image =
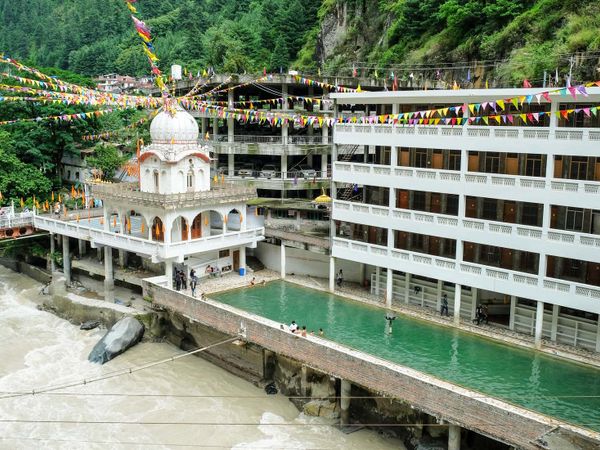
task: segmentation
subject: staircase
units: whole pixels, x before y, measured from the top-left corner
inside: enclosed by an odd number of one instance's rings
[[[337,188],[337,200],[350,201],[359,196],[354,191],[354,184],[346,184]],[[338,150],[338,161],[343,162],[349,162],[353,156],[360,147],[359,145],[341,145]]]
[[[265,267],[263,263],[257,258],[253,256],[247,255],[246,258],[246,269],[252,269],[247,271],[256,272],[265,269]]]

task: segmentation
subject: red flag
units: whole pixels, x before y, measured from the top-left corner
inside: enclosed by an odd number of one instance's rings
[[[524,79],[523,84],[523,88],[532,88],[532,86],[530,82],[526,79]]]
[[[353,66],[353,70],[352,74],[353,72],[353,77],[357,77],[357,69],[354,67]]]
[[[266,68],[265,66],[263,69],[263,76],[266,76],[267,75]]]
[[[398,84],[396,76],[394,76],[392,88],[393,91],[397,91],[398,89]]]

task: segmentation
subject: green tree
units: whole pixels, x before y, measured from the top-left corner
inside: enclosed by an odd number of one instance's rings
[[[129,158],[127,156],[123,156],[114,145],[104,144],[99,144],[94,149],[94,154],[86,159],[87,163],[91,168],[101,170],[102,172],[102,178],[109,180],[113,178],[117,170],[125,164]]]

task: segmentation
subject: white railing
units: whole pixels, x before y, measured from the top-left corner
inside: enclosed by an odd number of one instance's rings
[[[0,229],[19,227],[33,225],[33,212],[22,212],[24,213],[9,214],[11,215],[0,216]]]
[[[465,183],[469,185],[486,185],[491,187],[508,188],[523,188],[528,190],[558,192],[593,194],[600,194],[600,182],[555,179],[547,180],[542,178],[470,172],[466,173],[437,169],[431,169],[404,167],[395,167],[371,164],[343,162],[334,162],[334,168],[336,172],[336,181],[338,176],[344,177],[345,174],[367,175],[375,177],[392,175],[396,178],[406,178],[429,181],[443,181],[447,187],[449,183]],[[372,184],[377,184],[374,180]]]
[[[535,275],[467,262],[458,262],[453,259],[385,247],[336,237],[333,241],[332,250],[339,249],[344,251],[357,250],[363,254],[369,254],[374,256],[401,260],[417,265],[455,273],[492,279],[497,281],[509,282],[525,286],[542,288],[546,290],[560,292],[573,296],[600,299],[600,288],[575,282],[548,278],[541,278]],[[389,261],[381,261],[380,266],[384,267],[389,266]],[[356,261],[360,260],[361,256],[357,254]],[[429,268],[428,273],[432,275]]]
[[[324,137],[320,135],[310,136],[289,136],[285,137],[280,135],[276,136],[252,135],[233,135],[233,141],[229,143],[229,136],[225,134],[215,136],[211,136],[211,140],[215,143],[220,144],[234,143],[247,144],[276,144],[283,145],[287,144],[292,145],[324,145],[328,146],[332,144],[333,140],[332,136],[326,136]]]
[[[459,137],[464,138],[494,138],[510,140],[524,139],[528,140],[535,139],[547,141],[553,140],[578,142],[587,141],[600,142],[600,129],[552,129],[540,127],[511,127],[475,126],[468,125],[464,126],[452,126],[376,124],[335,124],[334,134],[341,133],[382,134]]]
[[[264,231],[262,227],[226,233],[208,237],[173,243],[165,243],[141,238],[125,234],[117,233],[92,227],[83,223],[61,221],[50,217],[34,216],[34,227],[54,233],[91,241],[96,244],[108,246],[155,257],[166,259],[186,254],[191,254],[223,248],[251,244],[264,238]]]

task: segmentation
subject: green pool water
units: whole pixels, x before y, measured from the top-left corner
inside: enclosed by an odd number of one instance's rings
[[[263,286],[234,290],[210,296],[215,299],[243,310],[286,324],[294,320],[301,326],[306,325],[308,330],[324,329],[326,338],[396,363],[430,374],[447,381],[580,426],[600,431],[600,370],[499,343],[453,329],[400,316],[394,323],[392,335],[386,333],[385,311],[337,296],[276,280]]]

